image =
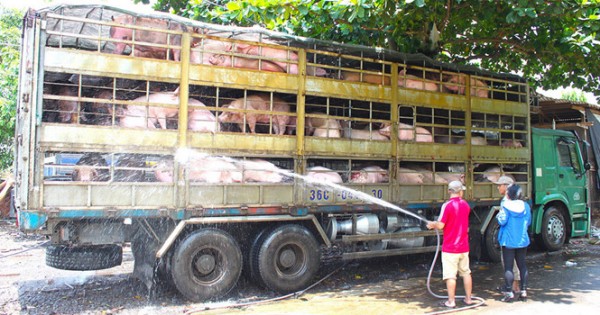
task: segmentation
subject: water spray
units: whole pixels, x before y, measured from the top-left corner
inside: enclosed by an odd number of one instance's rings
[[[315,186],[327,186],[339,191],[351,192],[355,196],[364,201],[379,205],[417,219],[427,224],[429,220],[395,205],[387,201],[376,198],[366,193],[335,183],[329,182],[325,182],[294,173],[290,171],[277,168],[278,169],[269,169],[268,171],[276,172],[282,175],[299,179],[308,184]],[[231,163],[244,165],[246,161],[224,156],[213,156],[208,154],[187,148],[179,148],[174,159],[183,164],[194,158],[217,158]],[[291,297],[296,297],[304,293],[324,280],[342,268],[342,266],[307,288],[303,290],[276,298],[262,301],[223,305],[216,307],[206,307],[202,309],[189,310],[186,314],[218,308],[228,308],[261,304],[267,302],[275,301]],[[436,237],[437,241],[435,254],[428,273],[426,285],[428,291],[433,297],[446,300],[449,296],[437,295],[431,288],[430,283],[434,267],[440,252],[440,237],[439,232],[436,228]],[[427,314],[444,314],[474,308],[480,306],[485,303],[485,299],[471,295],[471,299],[479,302],[464,306]],[[455,304],[457,299],[463,299],[466,297],[457,295],[455,298]]]

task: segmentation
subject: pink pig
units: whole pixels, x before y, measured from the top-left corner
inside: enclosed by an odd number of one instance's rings
[[[208,132],[214,133],[220,131],[220,125],[217,120],[217,119],[211,111],[204,109],[199,108],[206,106],[201,102],[192,98],[190,98],[188,102],[189,108],[192,109],[188,111],[188,129],[193,131]]]
[[[181,36],[158,31],[139,30],[135,29],[135,47],[132,52],[132,56],[162,59],[166,59],[167,55],[167,49],[160,47],[137,44],[143,42],[152,44],[167,45],[167,43],[173,46],[177,47],[181,46]],[[159,19],[138,17],[134,19],[134,17],[129,15],[121,15],[116,17],[112,17],[113,22],[125,25],[159,29],[160,30],[169,30],[186,31],[186,27],[180,24]],[[134,31],[132,28],[112,26],[109,32],[111,38],[113,39],[130,41],[134,39]],[[122,54],[127,46],[131,45],[127,43],[117,42],[112,53],[117,54]],[[180,61],[180,49],[171,48],[173,61]]]
[[[323,167],[319,166],[315,166],[308,169],[306,176],[308,178],[318,182],[344,183],[340,174],[328,168]]]
[[[314,117],[309,117],[306,119],[306,123],[308,130],[308,135],[311,135],[315,137],[340,138],[341,136],[341,125],[339,121],[335,119],[328,118]]]
[[[285,132],[290,120],[290,116],[286,115],[277,115],[276,112],[287,113],[290,111],[290,106],[284,101],[277,97],[273,97],[273,105],[271,110],[269,95],[261,94],[247,96],[246,99],[240,98],[233,101],[229,104],[223,106],[232,109],[240,109],[268,111],[273,112],[268,114],[256,113],[251,112],[247,113],[228,111],[221,113],[217,119],[221,122],[237,123],[242,131],[244,128],[244,115],[246,115],[246,123],[248,124],[251,133],[256,133],[256,123],[269,123],[271,120],[274,133],[282,136]]]
[[[384,183],[389,182],[389,176],[388,171],[378,166],[368,166],[358,171],[352,171],[351,176],[350,183]]]
[[[282,170],[280,169],[272,163],[264,160],[246,160],[241,163],[241,167],[243,170],[243,178],[245,182],[258,182],[275,183],[282,182],[285,177]]]
[[[189,181],[212,183],[237,183],[242,182],[242,172],[231,162],[223,160],[219,158],[213,158],[210,157],[206,158],[200,158],[189,161],[186,166]]]
[[[167,129],[167,118],[175,118],[178,114],[178,109],[170,107],[149,106],[135,105],[129,105],[124,111],[119,123],[121,127],[140,128],[146,128],[155,129],[157,122],[162,129]],[[145,95],[135,99],[131,102],[143,102],[154,103],[178,105],[179,103],[179,98],[172,93],[156,93],[148,95],[148,100]]]
[[[450,78],[444,85],[445,88],[458,94],[464,95],[466,90],[466,76],[461,76],[455,75]],[[471,96],[475,96],[483,98],[489,98],[489,88],[487,84],[482,81],[471,78],[470,82],[471,86]]]
[[[406,141],[427,142],[433,142],[433,138],[431,134],[427,129],[420,127],[415,128],[410,125],[402,123],[398,123],[398,139],[402,141]],[[390,138],[391,132],[391,127],[389,124],[385,124],[379,131],[380,134]],[[416,138],[415,135],[415,130],[416,132]]]
[[[428,82],[416,76],[412,75],[406,73],[405,68],[398,73],[399,77],[398,78],[398,86],[407,88],[412,89],[424,90],[429,91],[438,91],[439,89],[438,85],[432,82]]]

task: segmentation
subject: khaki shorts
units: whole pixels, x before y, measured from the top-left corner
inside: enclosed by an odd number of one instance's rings
[[[443,280],[450,279],[456,279],[457,273],[462,277],[468,275],[472,272],[469,267],[469,253],[450,253],[442,252]]]

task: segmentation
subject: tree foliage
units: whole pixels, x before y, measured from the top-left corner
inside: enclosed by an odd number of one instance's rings
[[[566,100],[581,102],[587,102],[587,98],[583,92],[579,90],[569,89],[565,90],[561,94],[560,98]]]
[[[355,44],[385,47],[409,53],[423,53],[438,60],[461,64],[475,64],[490,71],[519,73],[528,79],[534,86],[549,90],[560,87],[572,86],[600,96],[600,50],[598,33],[600,29],[600,0],[566,0],[558,1],[536,0],[411,0],[400,1],[390,0],[206,0],[157,0],[154,6],[157,10],[169,12],[205,22],[244,26],[259,25],[269,29],[296,35]],[[148,0],[133,0],[137,2],[148,2]]]
[[[15,119],[17,96],[19,63],[20,55],[19,50],[21,30],[20,32],[21,22],[24,12],[14,9],[7,8],[0,5],[0,123],[0,170],[4,170],[12,165],[14,141]]]

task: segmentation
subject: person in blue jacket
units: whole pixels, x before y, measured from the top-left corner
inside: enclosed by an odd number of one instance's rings
[[[528,228],[531,223],[531,210],[529,204],[519,199],[522,194],[522,190],[519,185],[513,184],[507,188],[507,198],[502,204],[501,210],[496,217],[500,226],[498,237],[499,244],[502,248],[502,252],[504,264],[504,272],[505,284],[503,292],[504,296],[501,300],[505,302],[511,302],[515,297],[511,287],[514,279],[513,268],[513,263],[516,262],[518,268],[521,276],[519,299],[525,300],[527,297],[526,287],[527,289],[528,273],[526,263],[526,254],[530,241],[528,233]]]

